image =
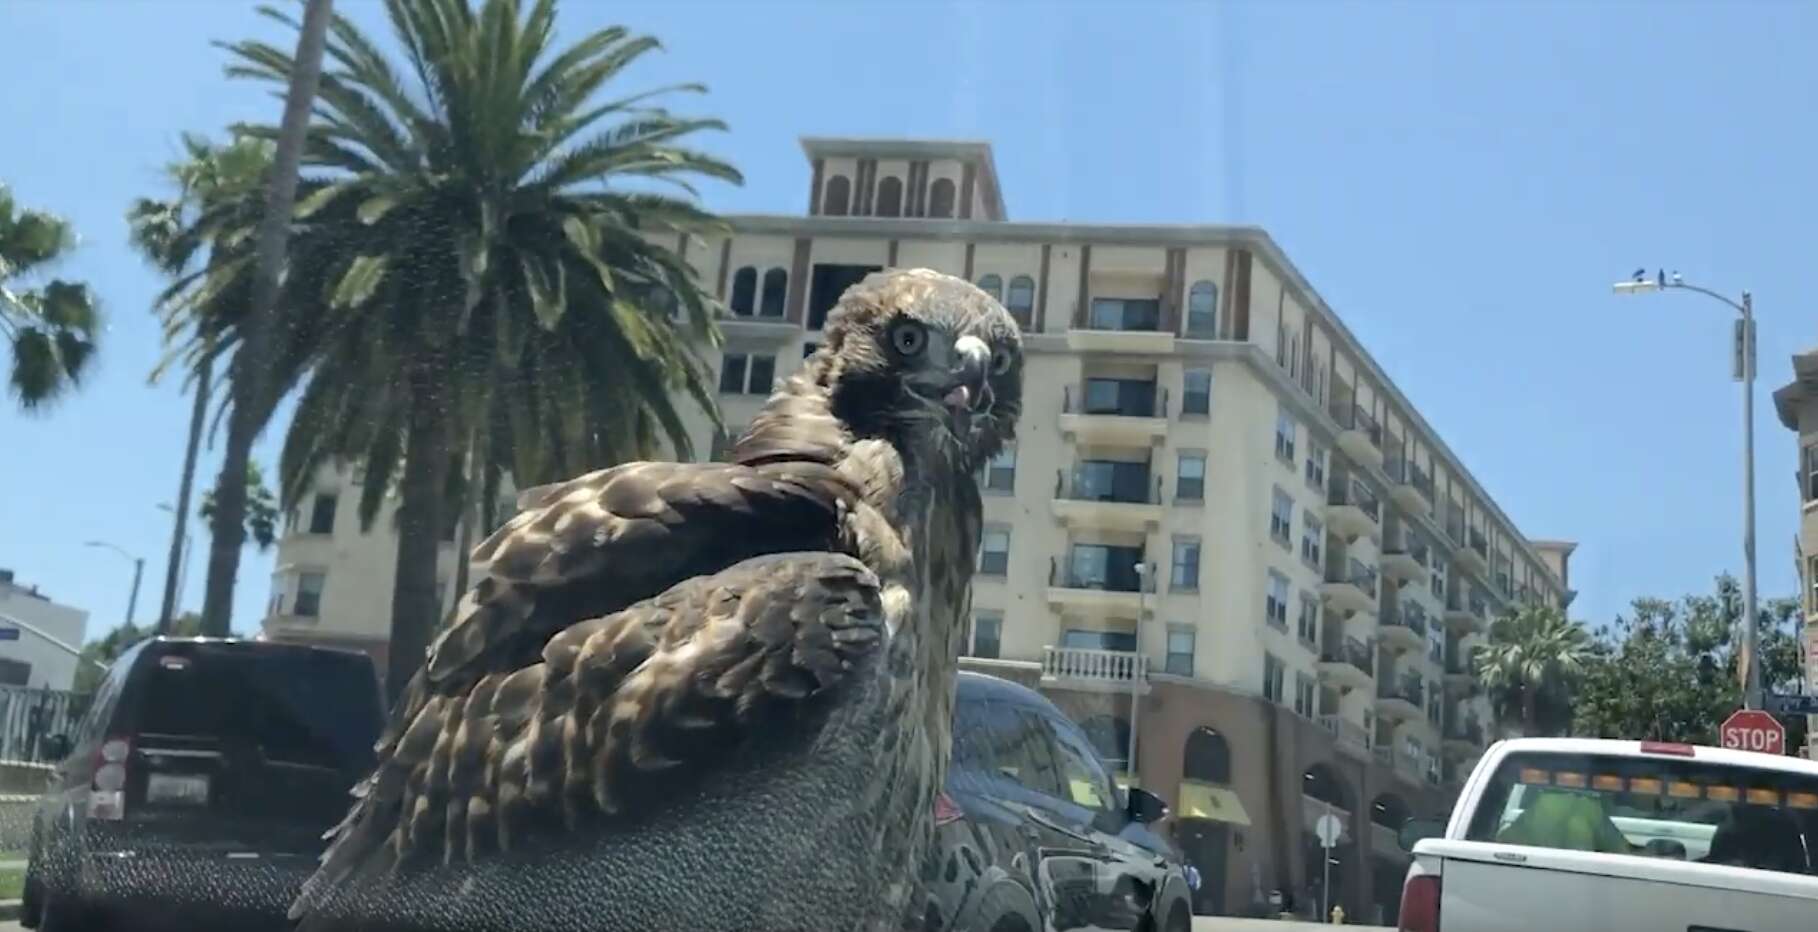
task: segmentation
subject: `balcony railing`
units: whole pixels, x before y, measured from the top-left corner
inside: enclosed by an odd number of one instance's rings
[[[1445,651],[1444,670],[1448,675],[1462,675],[1469,676],[1474,675],[1474,668],[1468,651],[1464,650],[1461,646],[1454,644]]]
[[[1472,527],[1469,531],[1469,547],[1481,557],[1487,560],[1487,540],[1483,531]]]
[[[1424,708],[1424,685],[1419,679],[1410,679],[1397,683],[1386,681],[1379,683],[1378,692],[1378,699],[1403,699],[1418,707]]]
[[[1128,386],[1145,386],[1134,391],[1120,390],[1115,400],[1092,398],[1085,384],[1063,386],[1063,414],[1072,414],[1133,417],[1144,418],[1165,418],[1169,416],[1169,390],[1151,383],[1139,383],[1128,380],[1106,380],[1121,381]]]
[[[1342,564],[1335,560],[1329,560],[1324,581],[1332,583],[1351,583],[1373,598],[1378,594],[1376,570],[1366,565],[1354,557]]]
[[[1091,299],[1084,329],[1123,332],[1161,332],[1161,318],[1160,301],[1156,299],[1137,299],[1100,297]]]
[[[1368,411],[1349,399],[1334,399],[1330,406],[1330,413],[1343,430],[1360,430],[1368,436],[1372,444],[1380,448],[1383,443],[1383,432],[1381,426]]]
[[[1427,634],[1428,624],[1424,613],[1396,605],[1386,605],[1379,614],[1381,625],[1405,628],[1424,638]]]
[[[1384,555],[1395,554],[1406,554],[1424,569],[1431,566],[1431,555],[1429,546],[1426,542],[1410,534],[1397,541],[1390,542],[1384,546],[1383,551]]]
[[[1447,501],[1445,509],[1444,529],[1447,535],[1453,542],[1463,544],[1466,538],[1463,509],[1454,502]]]
[[[1073,471],[1057,470],[1054,497],[1067,500],[1112,503],[1141,504],[1161,504],[1162,480],[1160,476],[1150,476],[1144,467],[1140,474],[1127,476],[1114,474],[1108,477],[1088,469],[1076,467]]]
[[[1360,509],[1373,521],[1380,521],[1380,502],[1372,490],[1360,480],[1351,476],[1347,481],[1333,483],[1328,496],[1328,506],[1352,506]]]
[[[1148,673],[1147,656],[1128,651],[1047,646],[1044,650],[1042,672],[1044,677],[1059,680],[1113,682],[1125,682],[1146,680]]]
[[[1339,742],[1361,750],[1366,750],[1372,747],[1368,731],[1360,725],[1337,714],[1321,714],[1318,718],[1319,724]]]
[[[1417,464],[1410,464],[1410,484],[1426,498],[1429,503],[1434,500],[1434,485],[1432,477]]]
[[[1326,644],[1321,648],[1320,658],[1322,662],[1349,664],[1367,675],[1374,676],[1374,651],[1368,642],[1355,637],[1346,636],[1341,640],[1329,638]]]
[[[1481,725],[1475,718],[1469,718],[1462,722],[1451,722],[1445,730],[1445,739],[1456,741],[1466,741],[1476,745],[1483,745],[1483,730]]]
[[[1058,588],[1081,589],[1102,591],[1135,593],[1144,591],[1141,576],[1133,568],[1142,561],[1139,555],[1127,561],[1128,567],[1108,568],[1104,573],[1088,572],[1051,558],[1048,586]]]

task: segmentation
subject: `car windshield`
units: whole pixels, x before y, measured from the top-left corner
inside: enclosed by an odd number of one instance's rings
[[[1495,771],[1469,826],[1467,839],[1678,860],[1796,874],[1818,873],[1818,777],[1773,769],[1740,767],[1679,758],[1541,753],[1510,754]]]

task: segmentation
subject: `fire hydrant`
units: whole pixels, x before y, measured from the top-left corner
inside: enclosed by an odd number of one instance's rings
[[[1331,910],[1330,923],[1336,925],[1340,925],[1344,924],[1345,913],[1341,905],[1334,905]]]

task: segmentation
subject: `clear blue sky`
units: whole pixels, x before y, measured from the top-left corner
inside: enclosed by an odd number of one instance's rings
[[[1013,219],[1117,222],[1243,222],[1264,225],[1528,535],[1576,539],[1577,616],[1603,623],[1639,595],[1705,590],[1716,572],[1740,570],[1739,391],[1728,379],[1728,312],[1693,296],[1613,298],[1607,285],[1639,265],[1665,265],[1725,291],[1753,288],[1760,313],[1759,480],[1762,593],[1796,589],[1791,542],[1795,526],[1794,440],[1773,418],[1768,392],[1789,378],[1788,354],[1818,342],[1797,276],[1810,267],[1818,73],[1818,7],[1797,3],[1365,2],[1043,4],[1002,0],[974,3],[566,2],[561,22],[566,38],[614,20],[661,36],[669,51],[627,75],[630,86],[702,79],[714,93],[688,105],[728,119],[733,130],[710,144],[745,169],[746,187],[710,190],[710,206],[726,211],[801,212],[807,172],[794,138],[804,133],[978,138],[993,142]],[[12,0],[0,6],[9,54],[0,57],[0,175],[22,201],[70,216],[85,239],[65,273],[92,281],[107,304],[109,326],[94,380],[47,418],[0,407],[0,564],[93,613],[92,634],[124,616],[129,567],[82,542],[102,537],[148,557],[138,617],[155,614],[170,526],[156,504],[174,497],[187,409],[174,384],[146,386],[160,345],[147,305],[159,282],[126,248],[122,214],[132,196],[157,191],[182,130],[217,131],[232,119],[276,117],[263,90],[223,80],[214,39],[261,35],[286,45],[294,40],[234,0]],[[271,559],[250,553],[242,568],[235,623],[253,625],[267,596]],[[385,28],[375,3],[341,0],[336,6],[377,31]],[[200,605],[199,565],[182,605]]]

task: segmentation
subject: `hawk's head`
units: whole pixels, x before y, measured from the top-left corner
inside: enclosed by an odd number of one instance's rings
[[[913,463],[972,474],[1012,438],[1021,402],[1023,359],[1019,326],[995,299],[965,280],[925,269],[876,272],[846,291],[828,318],[825,343],[810,364],[820,368],[818,381],[829,389],[833,412],[855,436],[887,439]]]

